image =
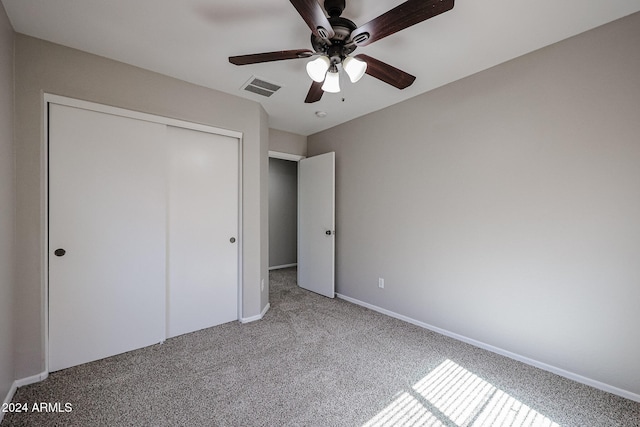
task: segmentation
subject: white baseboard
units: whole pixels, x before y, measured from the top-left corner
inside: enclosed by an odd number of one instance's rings
[[[17,389],[16,381],[14,381],[11,386],[3,402],[3,405],[11,403]],[[0,411],[0,423],[1,423],[4,417],[5,413],[2,411]]]
[[[269,309],[270,307],[270,303],[268,303],[264,308],[260,314],[258,315],[246,318],[242,318],[241,317],[240,322],[244,324],[259,320],[261,320]]]
[[[633,401],[640,402],[640,394],[638,394],[603,383],[557,367],[523,356],[465,336],[454,333],[449,331],[414,319],[368,303],[337,293],[336,297],[355,304],[423,328],[498,354],[524,363],[592,387],[607,392],[614,394]]]
[[[42,381],[48,377],[48,372],[42,372],[42,373],[29,377],[14,381],[11,386],[2,404],[10,404],[18,388],[24,386],[28,385]],[[2,421],[4,416],[4,412],[0,411],[0,424]]]
[[[49,373],[45,371],[38,374],[25,378],[17,380],[15,382],[17,388],[36,383],[44,380],[48,377]]]
[[[293,264],[289,264],[281,265],[277,266],[269,267],[269,271],[274,270],[288,268],[293,267],[297,267],[297,263],[291,263]]]

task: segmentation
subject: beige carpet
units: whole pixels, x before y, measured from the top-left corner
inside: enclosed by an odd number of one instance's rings
[[[27,403],[28,413],[6,413],[2,426],[406,426],[640,426],[640,404],[571,381],[340,300],[328,299],[298,288],[295,282],[295,268],[271,272],[271,307],[263,320],[244,325],[235,322],[171,339],[162,344],[54,373],[43,382],[18,389],[13,402]],[[35,412],[31,409],[42,402],[56,404],[63,410],[68,402],[72,412]]]

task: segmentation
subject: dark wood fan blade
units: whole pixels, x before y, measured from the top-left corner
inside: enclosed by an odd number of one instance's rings
[[[293,5],[315,35],[326,40],[331,39],[335,34],[325,14],[317,0],[290,0]]]
[[[316,52],[306,49],[301,49],[297,50],[291,50],[281,51],[235,56],[229,57],[229,62],[236,65],[243,65],[291,59],[306,58],[311,56]]]
[[[367,63],[366,74],[383,81],[399,89],[403,89],[411,85],[415,81],[416,77],[405,72],[390,65],[364,54],[359,54],[354,57]]]
[[[405,2],[356,29],[351,33],[351,37],[357,46],[365,46],[390,35],[416,24],[450,10],[454,7],[454,0],[409,0]]]
[[[316,82],[314,81],[310,89],[304,102],[307,103],[313,103],[319,101],[322,97],[323,93],[322,87],[323,83],[321,82]]]

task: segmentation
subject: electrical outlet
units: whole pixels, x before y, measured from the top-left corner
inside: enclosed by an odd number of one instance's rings
[[[378,281],[378,287],[382,289],[384,288],[384,278],[379,278]]]
[[[261,291],[264,291],[264,279],[261,279]]]

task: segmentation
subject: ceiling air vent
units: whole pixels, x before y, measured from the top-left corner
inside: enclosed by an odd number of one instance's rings
[[[254,76],[246,83],[242,87],[242,89],[262,96],[269,97],[283,86],[263,80]]]

